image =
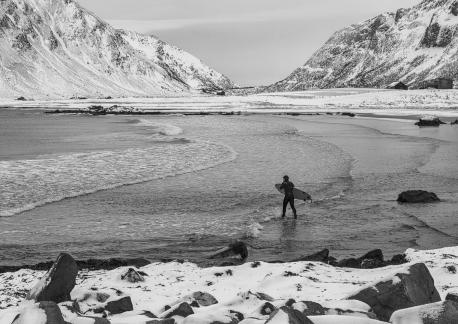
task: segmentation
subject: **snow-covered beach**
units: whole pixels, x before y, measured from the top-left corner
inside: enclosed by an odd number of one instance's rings
[[[451,247],[436,250],[422,251],[410,249],[405,252],[409,263],[377,269],[360,269],[338,268],[319,262],[303,262],[270,264],[262,262],[251,262],[237,266],[201,268],[194,264],[187,262],[153,263],[135,270],[141,273],[142,280],[130,282],[123,276],[130,267],[119,268],[111,271],[80,271],[70,298],[79,302],[79,316],[69,302],[62,302],[60,308],[66,321],[73,323],[91,323],[95,320],[80,318],[81,314],[88,316],[100,316],[95,310],[110,301],[130,296],[134,310],[109,315],[108,320],[112,323],[127,324],[150,323],[152,314],[158,315],[166,313],[167,305],[173,307],[183,302],[191,302],[193,293],[202,292],[211,294],[216,300],[202,307],[195,305],[192,309],[193,315],[173,317],[177,323],[265,323],[273,310],[289,303],[294,308],[303,311],[310,307],[311,303],[301,304],[302,301],[319,303],[324,310],[324,314],[308,317],[314,323],[373,323],[382,323],[368,318],[374,318],[368,305],[361,301],[345,299],[354,293],[375,282],[392,278],[397,273],[403,273],[413,264],[424,263],[429,270],[442,300],[448,295],[458,293],[458,283],[456,269],[458,265],[458,247]],[[0,323],[6,323],[25,307],[30,307],[30,302],[24,302],[25,295],[44,273],[43,271],[21,270],[14,273],[0,274]],[[236,312],[243,315],[243,321],[233,319]],[[272,304],[273,309],[265,311],[266,303]],[[106,296],[104,300],[96,296]],[[279,323],[289,323],[280,319]]]

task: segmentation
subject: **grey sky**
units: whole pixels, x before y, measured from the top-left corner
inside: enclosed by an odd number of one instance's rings
[[[349,25],[372,17],[386,11],[392,11],[402,7],[409,7],[419,2],[418,0],[223,0],[78,0],[82,5],[117,27],[153,34],[192,53],[214,68],[228,76],[237,83],[244,85],[258,85],[272,83],[285,77],[297,67],[305,63],[309,56],[317,49],[337,30]]]

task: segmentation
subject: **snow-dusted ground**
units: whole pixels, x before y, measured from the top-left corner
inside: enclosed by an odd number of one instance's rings
[[[288,112],[340,112],[344,111],[360,113],[372,113],[382,115],[420,115],[431,114],[439,116],[458,117],[458,90],[413,90],[409,91],[368,89],[332,89],[330,90],[313,90],[297,92],[265,93],[243,96],[210,96],[195,94],[191,96],[169,97],[134,98],[120,98],[109,100],[104,99],[36,101],[18,101],[11,99],[0,99],[0,107],[10,107],[56,109],[82,109],[94,104],[109,107],[116,104],[123,106],[132,107],[145,111],[182,112],[194,112],[198,111],[215,112],[238,112],[265,113]]]
[[[191,263],[153,263],[140,269],[147,274],[144,282],[131,283],[121,280],[121,276],[128,268],[120,268],[110,271],[80,272],[76,286],[72,293],[72,298],[81,298],[86,294],[87,304],[98,302],[87,298],[89,292],[107,293],[111,297],[117,289],[132,298],[135,311],[110,317],[111,323],[142,323],[139,318],[140,311],[150,311],[157,315],[163,312],[165,305],[173,305],[186,296],[197,291],[207,292],[216,297],[219,302],[212,306],[193,309],[197,313],[185,321],[192,324],[192,317],[198,318],[227,314],[230,309],[243,313],[245,317],[266,318],[259,315],[259,308],[265,301],[260,299],[257,293],[264,293],[274,298],[273,305],[282,306],[288,299],[293,298],[297,301],[315,301],[328,308],[352,309],[363,312],[368,310],[365,303],[343,300],[349,295],[367,284],[403,271],[409,264],[369,270],[337,268],[322,263],[312,262],[304,262],[277,264],[259,263],[247,263],[240,266],[209,268],[201,268]],[[411,264],[421,262],[426,263],[435,281],[435,285],[443,300],[448,292],[458,292],[458,274],[453,273],[453,267],[458,267],[458,247],[449,247],[437,250],[423,251],[409,249],[406,253]],[[0,274],[0,308],[8,308],[0,311],[0,324],[17,308],[13,307],[22,302],[23,297],[33,284],[44,272],[28,270],[21,270],[15,273]],[[68,320],[71,315],[65,307],[61,307]],[[362,316],[359,312],[352,316]]]

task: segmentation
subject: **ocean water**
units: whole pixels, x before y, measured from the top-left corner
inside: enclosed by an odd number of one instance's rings
[[[47,115],[38,110],[7,110],[0,110],[0,265],[31,264],[54,258],[60,251],[68,251],[78,258],[143,257],[153,260],[177,258],[201,261],[206,255],[235,239],[244,239],[250,246],[250,259],[287,260],[328,248],[337,257],[358,255],[374,248],[382,248],[387,256],[403,252],[407,247],[434,248],[458,243],[458,127],[446,125],[439,128],[417,128],[411,121],[325,116],[290,117],[265,115],[225,116],[115,116]],[[280,219],[282,196],[273,188],[287,173],[296,186],[311,193],[314,198],[313,204],[297,202],[299,220]],[[438,204],[400,205],[395,201],[400,192],[409,189],[424,189],[436,192],[444,202]]]

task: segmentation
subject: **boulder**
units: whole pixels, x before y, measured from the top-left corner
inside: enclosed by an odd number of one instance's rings
[[[393,276],[365,287],[348,297],[351,301],[352,299],[362,301],[370,306],[379,319],[387,321],[391,316],[393,312],[397,310],[440,301],[440,296],[434,285],[434,281],[427,267],[422,262],[409,266],[405,271],[397,273]]]
[[[218,301],[215,297],[208,293],[199,291],[198,292],[194,292],[190,297],[191,297],[193,301],[197,302],[199,306],[205,307],[219,303],[218,302]]]
[[[112,314],[118,314],[133,310],[133,305],[130,297],[126,296],[117,300],[109,301],[107,303],[104,308],[104,309]]]
[[[445,299],[445,300],[449,301],[453,301],[458,303],[458,293],[448,293]]]
[[[283,306],[275,311],[269,318],[265,323],[266,324],[270,323],[271,324],[275,324],[279,323],[284,324],[315,324],[311,320],[307,318],[308,317],[301,312],[289,307]]]
[[[265,302],[261,307],[259,312],[260,314],[265,316],[266,315],[271,315],[276,309],[276,307],[272,304],[269,302]]]
[[[27,296],[27,299],[38,301],[51,301],[58,303],[70,300],[70,293],[76,285],[76,278],[78,271],[77,265],[74,259],[69,254],[61,253],[51,268],[31,290]]]
[[[301,301],[303,302],[299,302],[292,305],[292,308],[299,311],[303,314],[307,316],[318,315],[324,315],[325,313],[325,309],[322,305],[315,302],[309,301]]]
[[[308,261],[315,262],[319,262],[328,263],[329,261],[329,251],[328,249],[324,249],[324,250],[318,252],[311,255],[305,256],[293,260],[290,262]]]
[[[145,281],[144,277],[138,272],[133,268],[129,268],[125,273],[121,275],[121,279],[132,283],[142,282]]]
[[[238,254],[242,260],[246,260],[248,257],[248,249],[245,243],[240,241],[237,241],[230,244],[226,247],[219,250],[209,256],[210,259],[221,258],[226,258],[232,256],[237,256]]]
[[[431,127],[437,127],[445,123],[441,121],[438,117],[423,117],[419,119],[419,120],[415,125],[422,127],[428,126]]]
[[[185,318],[190,315],[194,314],[194,312],[192,308],[188,303],[184,302],[180,304],[174,307],[173,307],[161,314],[160,318],[170,318],[174,316],[179,316]]]
[[[398,197],[397,201],[401,203],[429,203],[436,202],[440,201],[440,200],[435,193],[425,191],[421,190],[410,190],[412,191],[407,191],[400,194]]]
[[[18,97],[16,100],[19,101],[27,101],[27,99],[23,96]]]
[[[393,313],[390,320],[391,324],[451,324],[458,323],[458,303],[451,301],[443,301],[445,302],[440,302],[399,310]]]

